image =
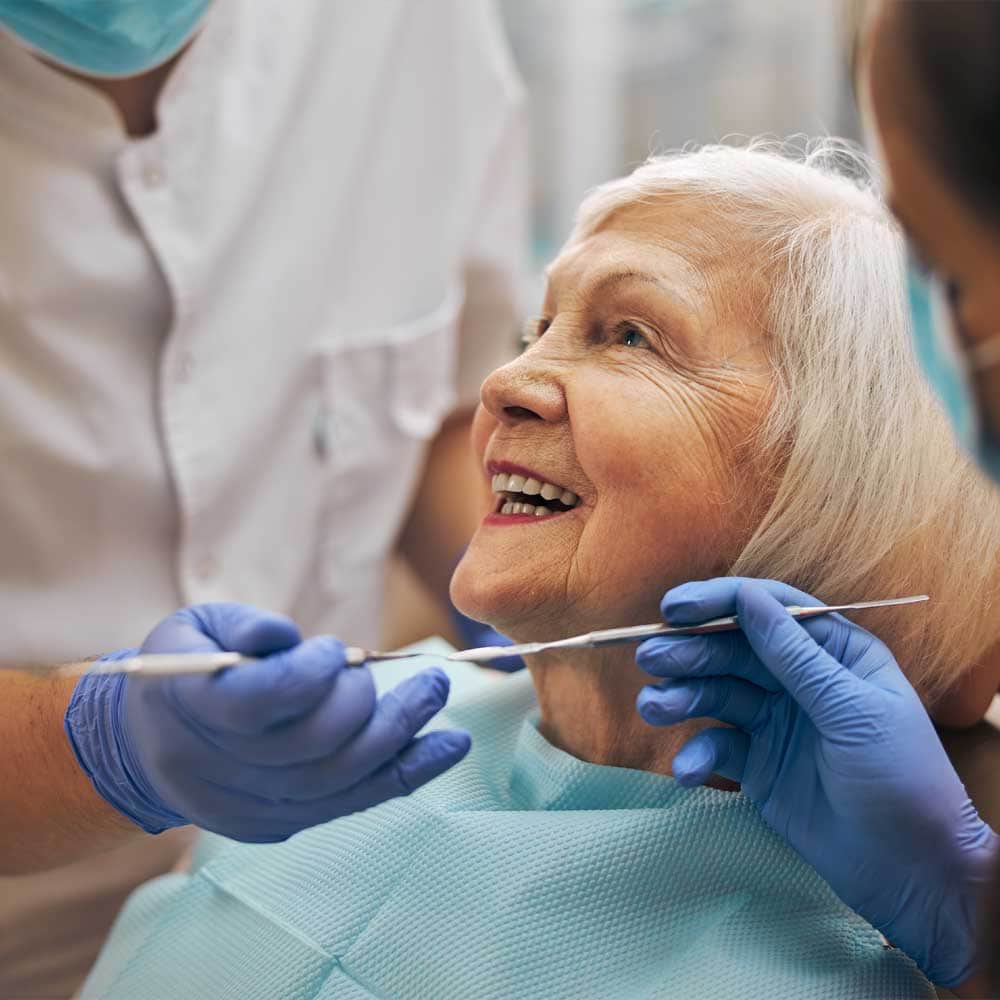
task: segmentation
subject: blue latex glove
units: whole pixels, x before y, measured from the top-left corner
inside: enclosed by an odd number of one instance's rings
[[[246,842],[278,842],[304,829],[408,793],[457,763],[469,750],[470,737],[463,731],[437,731],[415,738],[415,734],[445,705],[449,688],[448,676],[434,668],[412,677],[377,700],[370,670],[345,666],[342,643],[329,636],[300,641],[298,629],[289,619],[237,604],[208,604],[179,611],[162,622],[149,635],[141,651],[154,653],[232,650],[264,659],[210,676],[143,678],[121,675],[83,676],[66,712],[66,729],[78,760],[104,799],[149,833],[188,823]]]
[[[450,609],[451,620],[458,635],[463,648],[472,648],[488,646],[507,646],[512,644],[511,640],[490,626],[470,618],[459,611],[452,605]],[[515,655],[491,661],[486,666],[505,672],[513,672],[523,669],[525,665],[522,658]]]
[[[638,699],[639,713],[650,724],[665,725],[696,717],[713,717],[735,728],[710,727],[688,740],[672,762],[675,776],[685,785],[701,784],[714,772],[739,782],[767,822],[823,876],[843,900],[913,958],[932,982],[953,987],[974,972],[976,906],[998,847],[998,836],[980,819],[942,747],[928,715],[884,643],[838,614],[797,622],[786,613],[782,604],[818,604],[813,597],[778,582],[724,578],[680,586],[665,594],[660,608],[669,624],[686,624],[731,614],[739,615],[742,632],[650,639],[637,649],[637,663],[648,672],[671,681],[642,689]]]

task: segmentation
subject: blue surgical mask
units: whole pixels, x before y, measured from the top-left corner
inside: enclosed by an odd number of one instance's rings
[[[908,268],[908,295],[916,354],[928,380],[945,407],[959,441],[990,478],[1000,484],[1000,447],[984,425],[972,383],[974,372],[1000,362],[1000,339],[994,338],[981,342],[973,349],[964,347],[955,330],[953,304],[940,278],[926,271],[912,259]]]
[[[177,53],[193,36],[211,0],[0,0],[0,25],[34,52],[62,66],[90,76],[116,78],[134,76],[164,63]]]

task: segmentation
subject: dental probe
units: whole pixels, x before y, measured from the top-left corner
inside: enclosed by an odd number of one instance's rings
[[[447,660],[481,663],[504,657],[530,655],[549,650],[587,648],[633,643],[661,635],[691,635],[735,630],[739,628],[737,616],[727,616],[692,625],[672,626],[656,623],[594,631],[558,640],[505,646],[490,646],[457,651],[442,657]],[[57,669],[62,676],[127,673],[145,676],[170,676],[188,674],[211,674],[228,667],[255,662],[254,658],[231,652],[178,654],[143,654],[117,661],[75,664]],[[831,613],[912,604],[929,600],[928,594],[831,606],[786,606],[786,611],[797,620]],[[346,664],[354,668],[365,663],[430,655],[422,652],[385,652],[356,647],[345,647]]]
[[[504,657],[530,655],[549,650],[591,648],[640,642],[652,637],[664,635],[692,635],[737,630],[740,626],[736,615],[713,619],[702,623],[684,626],[668,626],[660,623],[599,630],[559,640],[504,646],[491,646],[457,651],[446,656],[447,660],[481,663]],[[832,613],[919,603],[929,600],[929,595],[916,595],[907,597],[829,606],[786,606],[785,609],[792,618],[801,619]],[[375,654],[365,657],[370,660],[390,659],[402,654]],[[370,652],[348,648],[347,655]]]

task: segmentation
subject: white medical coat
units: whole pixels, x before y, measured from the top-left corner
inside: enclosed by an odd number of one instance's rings
[[[308,631],[331,631],[361,645],[377,641],[384,564],[418,480],[425,446],[450,410],[475,401],[482,376],[514,351],[518,271],[525,242],[525,133],[521,91],[488,0],[294,0],[216,0],[197,38],[170,76],[160,99],[156,133],[130,140],[104,95],[42,64],[7,38],[0,40],[0,567],[4,656],[56,662],[138,643],[151,625],[178,605],[221,599],[245,601],[294,615]],[[0,969],[31,965],[36,946],[61,961],[52,945],[54,897],[32,921],[25,916],[33,880],[0,881]],[[29,971],[16,988],[40,994],[50,983]]]

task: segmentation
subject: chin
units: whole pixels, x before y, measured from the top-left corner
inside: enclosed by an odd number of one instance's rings
[[[499,566],[493,560],[482,558],[471,545],[453,573],[450,585],[450,596],[455,607],[465,615],[490,625],[515,641],[543,640],[565,636],[566,619],[559,614],[560,601],[553,595],[545,592],[538,580],[531,581],[508,565]]]

